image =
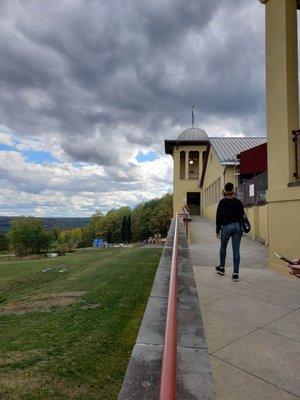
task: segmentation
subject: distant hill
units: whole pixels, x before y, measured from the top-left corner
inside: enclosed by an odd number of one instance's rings
[[[61,229],[82,228],[90,223],[90,218],[75,218],[69,217],[71,218],[37,218],[41,219],[43,224],[46,229],[51,229],[56,228]],[[12,217],[0,216],[0,233],[5,233],[9,231],[12,221],[19,217]]]

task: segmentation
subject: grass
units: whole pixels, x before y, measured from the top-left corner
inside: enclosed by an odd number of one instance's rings
[[[85,400],[92,399],[116,399],[118,395],[151,288],[154,276],[161,253],[160,249],[123,248],[125,249],[99,249],[91,251],[81,251],[59,258],[12,262],[0,265],[0,399],[22,400],[61,399]],[[38,298],[46,302],[51,298],[61,296],[67,292],[81,292],[81,297],[76,298],[74,303],[66,307],[52,306],[48,311],[31,308],[28,312],[3,315],[3,311],[11,304],[20,305]]]

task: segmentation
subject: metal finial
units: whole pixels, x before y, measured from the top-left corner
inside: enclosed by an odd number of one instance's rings
[[[194,111],[196,107],[196,106],[193,105],[192,108],[192,127],[194,127],[195,120]]]

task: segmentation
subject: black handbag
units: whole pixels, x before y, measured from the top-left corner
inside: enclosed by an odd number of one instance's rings
[[[251,226],[250,222],[245,213],[244,212],[240,220],[240,222],[241,228],[243,232],[247,233],[251,230]]]

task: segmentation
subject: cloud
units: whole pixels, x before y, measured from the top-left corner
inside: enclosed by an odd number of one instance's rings
[[[69,215],[74,216],[78,215],[89,216],[98,208],[105,212],[112,208],[116,208],[126,204],[133,206],[142,201],[151,199],[170,191],[171,187],[170,175],[171,167],[170,157],[165,156],[150,162],[145,162],[140,166],[137,162],[130,165],[130,170],[125,171],[115,168],[113,172],[97,165],[61,163],[51,163],[35,164],[28,162],[22,153],[14,151],[0,151],[0,184],[1,188],[0,201],[1,214],[7,215],[20,213],[27,215],[31,214],[64,216]]]
[[[0,132],[0,144],[3,144],[8,146],[12,146],[14,143],[12,136],[6,133]]]
[[[7,130],[1,130],[0,140],[15,146],[16,153],[29,151],[50,152],[58,162],[32,165],[23,160],[3,175],[7,186],[13,181],[24,194],[24,204],[30,204],[30,194],[34,205],[37,198],[48,199],[43,210],[52,215],[60,211],[51,205],[52,200],[63,204],[64,213],[73,213],[75,202],[98,205],[97,197],[89,196],[85,193],[100,193],[106,208],[112,193],[127,193],[112,204],[129,204],[162,192],[160,166],[169,173],[165,190],[169,190],[171,178],[171,159],[165,160],[163,142],[165,138],[174,138],[184,129],[191,125],[191,105],[197,104],[196,124],[206,130],[209,135],[265,135],[264,66],[264,8],[256,2],[229,0],[191,0],[185,3],[179,0],[138,0],[102,2],[91,0],[54,0],[49,2],[2,0],[0,6],[1,17],[0,34],[0,119]],[[154,151],[161,157],[147,166],[151,169],[150,177],[143,172],[148,163],[136,164],[135,155]],[[100,177],[90,170],[91,175],[82,175],[89,165],[105,174]],[[76,212],[88,212],[81,204]],[[77,188],[77,194],[70,195],[72,186]],[[24,183],[18,182],[18,174],[23,175]],[[82,162],[83,168],[73,167]],[[65,170],[67,179],[61,179]],[[20,156],[9,154],[9,158]]]

